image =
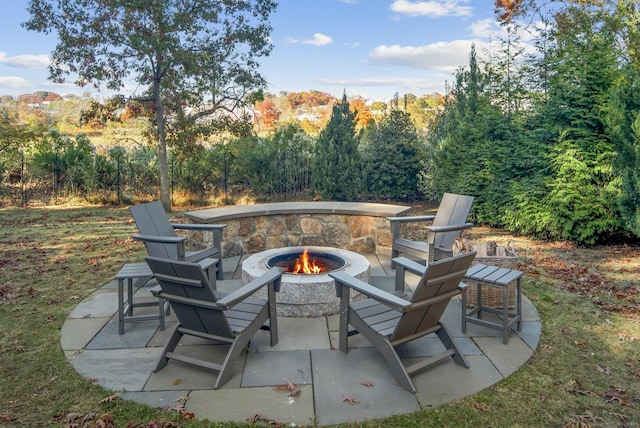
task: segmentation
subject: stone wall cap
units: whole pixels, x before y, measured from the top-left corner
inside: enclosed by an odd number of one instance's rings
[[[410,210],[410,206],[377,203],[355,202],[321,201],[303,201],[301,202],[287,202],[229,206],[186,212],[186,216],[193,221],[200,223],[218,223],[233,219],[261,216],[292,214],[335,214],[358,215],[377,217],[390,217],[403,215]]]

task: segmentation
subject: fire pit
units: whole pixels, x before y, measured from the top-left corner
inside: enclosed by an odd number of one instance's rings
[[[287,272],[282,276],[280,292],[276,294],[279,316],[300,317],[322,316],[337,313],[339,309],[339,300],[335,294],[334,280],[327,276],[329,272],[341,270],[364,281],[369,281],[370,265],[365,256],[346,250],[327,247],[287,247],[268,250],[252,255],[242,262],[242,280],[246,283],[258,277],[272,267],[278,266],[287,268]],[[306,265],[311,273],[296,273],[296,264]],[[363,297],[358,294],[352,292],[352,301]],[[264,291],[261,297],[267,297]]]

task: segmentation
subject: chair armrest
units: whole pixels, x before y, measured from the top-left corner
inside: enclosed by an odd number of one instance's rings
[[[428,226],[427,228],[429,232],[438,233],[453,231],[469,229],[473,227],[475,225],[472,223],[466,223],[462,224],[453,225],[433,226]]]
[[[230,308],[253,294],[258,290],[266,285],[273,283],[274,285],[275,291],[279,291],[281,274],[287,269],[279,267],[273,267],[259,277],[251,281],[245,285],[229,294],[218,300],[217,299],[217,304],[225,309]]]
[[[182,243],[188,239],[186,237],[172,236],[145,235],[137,234],[133,234],[132,237],[134,240],[144,242],[160,243],[167,244],[178,244]]]
[[[338,297],[343,296],[339,289],[343,286],[353,289],[386,305],[394,309],[401,310],[411,306],[410,302],[395,295],[375,287],[354,277],[350,276],[343,272],[328,273],[335,280],[336,292]]]
[[[412,273],[417,275],[422,276],[426,270],[426,265],[409,259],[405,257],[398,257],[393,259],[396,264],[402,266],[406,270]]]

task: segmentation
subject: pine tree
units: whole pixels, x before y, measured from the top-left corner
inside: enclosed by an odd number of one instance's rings
[[[341,102],[333,106],[331,119],[316,141],[312,174],[314,187],[324,199],[345,200],[354,199],[359,196],[362,186],[362,167],[358,149],[359,141],[356,135],[355,126],[355,114],[350,112],[348,100],[345,92]]]
[[[609,115],[607,123],[610,137],[615,147],[616,156],[613,165],[616,175],[620,177],[621,183],[621,191],[618,204],[624,226],[628,230],[633,232],[636,236],[640,236],[640,70],[632,66],[628,66],[625,70],[625,76],[611,92]]]
[[[409,114],[400,110],[394,109],[372,130],[367,135],[368,143],[363,153],[366,176],[366,186],[369,193],[383,198],[396,199],[410,199],[418,196],[418,175],[420,171],[421,159],[421,145],[420,138]]]

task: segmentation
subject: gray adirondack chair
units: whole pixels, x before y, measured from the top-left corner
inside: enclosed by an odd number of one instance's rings
[[[221,248],[223,228],[227,226],[223,224],[172,224],[159,200],[130,207],[130,211],[140,233],[132,235],[133,239],[144,243],[149,256],[163,258],[196,262],[209,258],[217,259],[214,266],[217,279],[223,279],[223,272]],[[185,251],[185,242],[187,238],[183,236],[176,236],[175,229],[196,231],[211,232],[213,245],[204,249],[196,251]]]
[[[273,347],[278,341],[278,331],[275,292],[279,290],[283,268],[272,268],[264,274],[231,293],[223,293],[214,289],[215,278],[210,279],[199,264],[195,263],[150,257],[145,258],[160,286],[152,291],[157,297],[162,298],[170,303],[179,322],[173,329],[170,334],[154,371],[162,369],[171,359],[209,370],[218,372],[213,388],[218,389],[227,382],[240,355],[256,332],[262,328],[270,330],[270,342]],[[183,335],[199,337],[219,343],[226,343],[230,345],[225,357],[221,363],[200,359],[175,351]],[[251,297],[255,292],[264,287],[268,287],[267,299]]]
[[[421,279],[411,295],[400,296],[404,291],[404,281],[396,281],[396,293],[388,292],[341,272],[330,273],[336,284],[336,292],[340,302],[339,348],[343,352],[348,352],[348,337],[359,332],[382,354],[398,384],[414,394],[416,390],[410,376],[415,373],[428,368],[451,356],[458,365],[468,368],[467,362],[440,319],[452,297],[462,293],[467,286],[461,282],[476,253],[470,252],[461,255],[433,262],[425,266],[404,257],[398,258],[396,275],[404,276],[408,272],[420,275]],[[421,359],[409,365],[404,364],[397,351],[396,347],[432,333],[436,334],[446,349],[439,354]],[[366,299],[349,303],[350,289],[356,290],[366,295]],[[355,329],[350,332],[349,325]]]
[[[392,259],[402,254],[424,260],[427,264],[433,261],[452,256],[453,252],[452,248],[456,238],[460,236],[463,230],[473,228],[473,223],[466,222],[475,197],[448,193],[445,193],[435,216],[431,215],[425,216],[389,217],[392,240]],[[412,222],[423,222],[426,221],[432,222],[428,228],[427,241],[413,241],[401,237],[401,225]],[[392,268],[395,268],[395,262],[392,262]]]

